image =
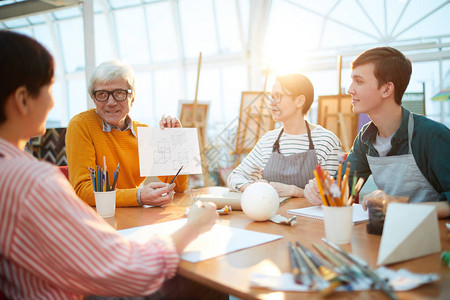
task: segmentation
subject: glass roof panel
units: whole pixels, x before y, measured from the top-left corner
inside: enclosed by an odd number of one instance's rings
[[[211,0],[179,0],[179,8],[181,28],[185,57],[188,58],[193,58],[198,57],[200,51],[205,55],[218,53],[218,48],[217,43],[213,10]]]
[[[145,23],[144,18],[144,13],[143,8],[137,7],[135,8],[122,9],[114,11],[117,36],[117,41],[119,48],[120,58],[131,64],[149,63],[149,53]]]
[[[94,4],[93,8],[95,13],[99,13],[103,11],[102,10],[103,4],[99,2],[103,1],[101,0],[94,0],[93,4]]]
[[[249,12],[249,1],[247,0],[240,0],[239,3],[240,14],[242,30],[243,32],[243,40],[246,41],[248,40],[249,20],[250,15]]]
[[[125,0],[127,1],[121,0],[107,0],[107,1],[113,9],[129,7],[138,5],[142,3],[141,0]]]
[[[317,48],[319,43],[323,24],[323,19],[316,14],[291,5],[285,1],[278,1],[273,4],[270,14],[265,42],[268,51],[272,52],[288,48],[293,48],[304,51]],[[310,25],[314,23],[314,27]]]
[[[57,51],[55,47],[55,42],[52,35],[50,31],[50,27],[46,25],[38,25],[33,27],[34,37],[38,40],[54,55],[58,52]]]
[[[326,22],[324,34],[320,48],[330,48],[351,47],[352,45],[371,44],[375,44],[379,41],[376,37],[359,32],[351,28],[343,26],[342,25],[330,22]]]
[[[383,6],[381,2],[371,1],[379,4],[371,7],[366,6],[362,7],[352,0],[342,0],[334,9],[329,16],[332,19],[327,22],[328,29],[333,29],[335,25],[341,28],[354,28],[354,32],[363,32],[368,36],[372,36],[373,39],[381,39],[384,28],[384,17],[378,12],[383,11]],[[375,26],[373,25],[372,12],[377,12],[376,16],[382,19],[382,22],[377,22]],[[357,38],[350,35],[345,35],[345,40],[357,40]],[[347,34],[350,32],[346,29]]]
[[[152,60],[157,62],[164,61],[175,60],[181,53],[176,40],[177,37],[174,25],[170,2],[162,2],[146,6],[147,23],[150,41]]]
[[[66,72],[70,73],[78,71],[83,71],[85,66],[84,47],[83,23],[81,18],[75,18],[61,21],[57,24],[58,31],[61,42]]]
[[[219,41],[220,49],[222,53],[233,53],[241,51],[242,47],[238,18],[237,20],[236,2],[232,1],[215,1],[215,8],[218,27]]]
[[[69,8],[61,9],[53,11],[52,14],[57,20],[62,20],[75,17],[79,17],[82,15],[80,7],[71,7]]]
[[[275,0],[272,2],[279,1],[280,1],[288,3],[292,5],[293,4],[304,9],[306,9],[322,14],[328,13],[336,4],[336,1],[321,1],[301,0]]]
[[[401,33],[397,38],[406,39],[417,38],[422,38],[430,36],[446,35],[450,35],[450,3],[430,15],[420,22],[415,24],[418,20],[430,13],[436,6],[432,5],[424,7],[419,5],[413,6],[412,4],[408,7],[406,12],[407,14],[399,23],[398,29],[395,31],[394,35]]]
[[[114,44],[111,38],[112,36],[109,31],[110,28],[106,16],[103,14],[96,14],[94,19],[95,41],[95,51],[96,65],[97,65],[103,62],[115,59],[117,56],[115,53]]]
[[[34,15],[28,16],[28,21],[32,24],[34,25],[39,24],[44,24],[46,22],[44,16],[41,14],[37,14],[39,15]]]
[[[5,26],[12,29],[22,27],[28,26],[29,24],[28,20],[25,18],[15,18],[17,19],[13,19],[5,21],[4,22]]]
[[[5,0],[1,0],[0,2],[0,6],[3,6],[12,4],[18,2],[22,2],[20,1]]]

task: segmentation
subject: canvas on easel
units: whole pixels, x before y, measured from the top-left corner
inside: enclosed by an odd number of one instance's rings
[[[261,137],[267,132],[275,128],[275,121],[273,120],[271,111],[266,99],[268,92],[247,91],[242,92],[239,119],[235,150],[233,154],[237,154],[236,167],[240,162],[241,156],[249,153],[253,148]]]
[[[180,121],[183,127],[197,127],[199,130],[199,137],[201,145],[205,146],[206,142],[206,131],[207,119],[209,108],[209,103],[197,103],[195,110],[195,120],[193,115],[194,107],[194,103],[186,101],[180,101],[179,104],[181,106],[180,113]]]
[[[358,115],[353,112],[351,95],[340,94],[342,95],[327,95],[318,97],[318,124],[336,134],[342,143],[344,151],[348,152],[350,149],[356,136],[358,127]]]

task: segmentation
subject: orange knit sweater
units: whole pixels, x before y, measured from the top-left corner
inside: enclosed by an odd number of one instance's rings
[[[111,132],[102,132],[103,125],[101,119],[94,108],[73,117],[68,126],[66,134],[66,148],[69,170],[69,180],[78,196],[91,206],[95,205],[93,189],[89,174],[88,167],[103,166],[103,156],[105,156],[107,167],[110,173],[110,181],[112,184],[113,173],[120,161],[120,173],[117,181],[116,206],[138,206],[137,198],[137,190],[139,186],[146,178],[140,176],[138,150],[138,139],[129,130],[121,132],[111,128]],[[186,189],[188,176],[177,176],[175,191],[182,192]],[[169,183],[174,176],[160,176],[159,179],[163,182]],[[144,124],[134,121],[132,125],[136,134],[138,126],[148,126]]]

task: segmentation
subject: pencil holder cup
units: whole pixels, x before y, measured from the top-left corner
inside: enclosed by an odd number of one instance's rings
[[[351,242],[352,226],[353,206],[341,206],[337,207],[323,206],[324,217],[325,235],[327,239],[336,244],[345,244]]]
[[[105,218],[113,217],[115,215],[116,199],[116,190],[112,191],[102,192],[94,192],[97,213],[102,217]]]

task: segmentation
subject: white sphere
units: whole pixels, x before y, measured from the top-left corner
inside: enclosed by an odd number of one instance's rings
[[[277,213],[279,206],[279,197],[277,192],[270,184],[262,182],[256,182],[247,187],[243,193],[241,199],[241,206],[244,213],[250,218],[256,221],[264,221],[269,219]]]

